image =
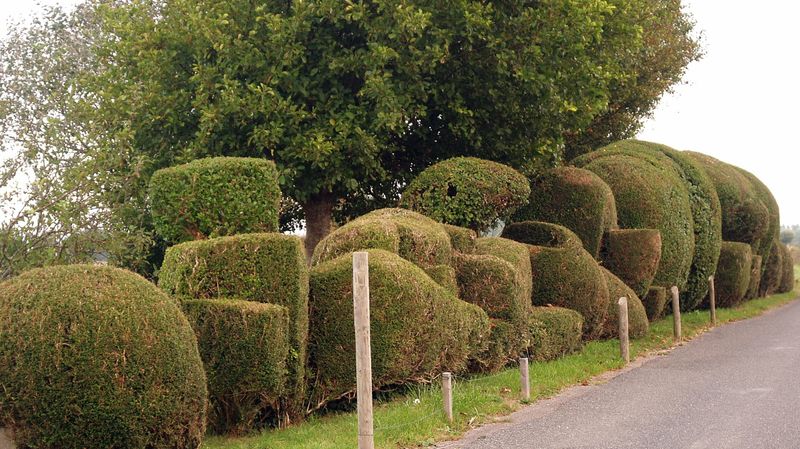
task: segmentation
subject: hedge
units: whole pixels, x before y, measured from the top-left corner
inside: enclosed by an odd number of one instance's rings
[[[647,294],[641,299],[649,321],[653,322],[662,317],[667,303],[667,292],[665,287],[651,286],[649,289]]]
[[[381,249],[395,253],[423,268],[439,265],[450,265],[452,256],[452,247],[450,236],[441,224],[421,214],[408,210],[391,208],[373,211],[352,221],[331,233],[320,242],[315,249],[312,260],[312,265],[335,259],[350,252],[368,249]]]
[[[475,248],[475,240],[478,238],[476,232],[470,229],[446,224],[442,224],[442,226],[449,236],[453,250],[466,254],[472,253]]]
[[[606,235],[601,253],[601,259],[604,266],[635,292],[637,296],[644,297],[648,291],[659,266],[661,258],[661,240],[660,231],[653,229],[627,229],[625,230],[611,230]]]
[[[788,246],[781,244],[780,245],[783,252],[782,257],[782,272],[781,281],[777,291],[779,293],[787,293],[793,291],[795,286],[794,263]]]
[[[687,284],[695,252],[694,223],[690,198],[686,185],[680,177],[673,161],[647,143],[632,141],[622,141],[580,157],[573,161],[574,165],[593,171],[611,187],[616,201],[619,227],[627,229],[657,229],[661,232],[662,246],[661,261],[653,283],[666,286],[677,285],[682,291]]]
[[[768,213],[768,222],[765,237],[758,242],[758,244],[753,246],[755,253],[765,258],[770,252],[773,244],[780,244],[780,214],[779,207],[776,200],[768,187],[758,178],[751,173],[739,167],[734,167],[750,181],[755,196],[759,199],[766,209]]]
[[[768,237],[770,226],[770,212],[768,206],[761,199],[750,178],[738,168],[707,155],[691,152],[687,154],[701,164],[715,185],[721,205],[722,215],[722,238],[726,241],[747,243],[751,244],[756,254],[761,255],[765,261],[770,253],[762,251],[762,240]]]
[[[547,171],[531,180],[531,193],[529,203],[514,214],[513,221],[539,221],[559,224],[575,232],[581,240],[586,250],[596,258],[598,257],[604,233],[609,230],[617,228],[617,212],[613,193],[608,185],[591,171],[573,167],[559,167]]]
[[[289,315],[289,338],[291,349],[288,363],[287,396],[282,401],[282,411],[294,416],[299,413],[305,394],[305,371],[308,329],[308,274],[302,242],[298,237],[272,233],[246,234],[184,243],[168,248],[159,275],[159,286],[170,294],[187,299],[205,299],[232,298],[263,303],[269,303],[287,307]]]
[[[486,351],[490,329],[489,318],[479,307],[459,300],[427,276],[421,268],[393,253],[382,250],[368,250],[369,256],[373,384],[376,389],[430,378],[441,371],[463,372],[470,362]],[[312,407],[321,406],[329,401],[351,396],[355,389],[354,339],[352,293],[352,256],[348,254],[316,266],[311,271],[310,283],[311,287],[310,366],[313,371],[311,386]]]
[[[763,260],[761,256],[757,255],[753,255],[752,260],[750,280],[747,292],[745,296],[745,300],[749,300],[754,299],[758,297],[759,290],[761,282],[762,272],[762,264]]]
[[[530,252],[533,284],[532,301],[534,305],[552,305],[574,309],[584,317],[584,338],[589,339],[595,338],[599,333],[606,316],[609,298],[606,283],[599,266],[592,256],[584,249],[578,237],[571,231],[560,225],[538,222],[520,222],[506,226],[503,232],[503,237],[531,245]]]
[[[750,274],[752,266],[752,251],[749,244],[737,242],[723,242],[717,271],[715,275],[716,307],[733,307],[742,302],[746,294],[750,281]]]
[[[264,159],[225,157],[199,159],[186,164],[159,170],[154,173],[150,181],[149,194],[151,211],[156,232],[168,242],[174,243],[242,233],[269,232],[278,231],[281,194],[278,182],[278,174],[273,162]]]
[[[440,162],[429,167],[419,174],[409,185],[403,193],[401,206],[419,212],[438,221],[479,231],[487,230],[499,219],[506,219],[519,207],[526,203],[530,194],[530,187],[526,177],[512,168],[495,162],[469,157],[457,157]]]
[[[763,269],[763,273],[759,290],[759,295],[763,297],[776,293],[779,289],[783,275],[783,252],[781,248],[779,240],[775,239],[768,255],[766,265]]]
[[[458,295],[459,288],[456,270],[451,265],[435,265],[424,269],[427,275],[453,295]]]
[[[115,268],[85,265],[73,265],[31,270],[0,285],[0,427],[11,428],[19,448],[152,448],[157,449],[198,448],[204,433],[206,414],[206,379],[193,332],[177,303],[140,276]]]
[[[577,312],[573,310],[559,307],[532,307],[530,314],[530,345],[528,349],[528,356],[530,360],[541,361],[553,360],[562,356],[580,350],[582,342],[583,317]]]
[[[531,272],[529,251],[526,245],[500,238],[481,238],[476,241],[476,254],[456,254],[454,261],[457,271],[459,290],[459,298],[482,308],[492,320],[492,328],[488,351],[480,356],[475,369],[482,371],[494,371],[515,360],[526,346],[528,327],[528,313],[531,302]]]
[[[649,329],[649,323],[647,313],[644,306],[636,293],[606,268],[601,268],[605,277],[608,286],[610,299],[608,309],[608,313],[601,334],[602,338],[619,338],[619,311],[618,300],[623,297],[627,298],[628,310],[629,334],[630,338],[639,338],[645,336]]]

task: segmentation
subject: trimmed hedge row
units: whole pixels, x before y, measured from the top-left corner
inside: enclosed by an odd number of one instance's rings
[[[266,233],[262,234],[248,234],[182,243],[168,249],[160,272],[159,285],[164,291],[183,299],[219,299],[232,298],[254,302],[275,304],[286,308],[289,316],[289,336],[290,352],[287,361],[286,395],[282,397],[280,407],[275,413],[285,413],[291,416],[299,416],[305,396],[305,371],[308,330],[308,275],[302,243],[299,238],[280,234]],[[279,392],[266,390],[260,393],[267,397],[275,397]],[[253,358],[262,355],[261,349],[253,348]],[[214,335],[202,336],[200,340],[211,339]],[[281,335],[275,334],[277,348]],[[211,379],[209,383],[214,384],[217,380]],[[228,338],[239,338],[236,334]],[[223,350],[225,346],[214,346]]]
[[[776,238],[770,249],[767,259],[766,265],[763,269],[763,273],[759,290],[760,296],[766,296],[771,295],[777,292],[780,286],[783,275],[783,252],[781,248],[781,244]]]
[[[618,300],[623,297],[627,298],[628,307],[629,333],[630,338],[639,338],[647,334],[649,327],[648,317],[644,306],[639,298],[634,291],[607,269],[600,267],[605,277],[609,292],[610,299],[608,309],[608,313],[601,332],[601,338],[619,338],[619,311]]]
[[[603,274],[593,257],[583,247],[578,237],[570,230],[560,225],[538,222],[522,222],[510,224],[504,228],[503,237],[530,245],[530,252],[533,284],[532,298],[533,304],[542,306],[551,305],[574,309],[584,317],[584,339],[596,338],[600,331],[606,315],[609,301],[608,291]]]
[[[717,271],[715,275],[716,303],[717,307],[734,307],[743,301],[748,289],[752,264],[752,251],[749,244],[737,242],[723,242]]]
[[[553,360],[580,349],[582,345],[583,316],[575,310],[558,307],[532,307],[530,313],[530,326],[531,344],[528,348],[528,356],[530,360],[541,361]]]
[[[783,244],[779,244],[783,252],[782,257],[782,275],[780,284],[777,290],[778,293],[787,293],[792,291],[795,285],[794,264],[789,247]]]
[[[586,250],[596,258],[598,258],[604,233],[617,227],[617,212],[613,193],[607,184],[591,171],[573,167],[558,167],[545,172],[531,180],[531,193],[529,203],[513,215],[513,221],[538,221],[559,224],[575,232],[581,240]]]
[[[421,268],[393,253],[384,250],[370,249],[369,255],[373,372],[373,381],[376,388],[428,379],[442,370],[463,372],[469,363],[487,350],[490,325],[488,315],[478,307],[459,300],[427,276]],[[310,343],[311,395],[313,404],[322,405],[329,401],[350,396],[355,391],[355,374],[352,293],[352,256],[348,254],[320,264],[311,269],[311,321]]]
[[[469,157],[457,157],[434,164],[423,171],[412,181],[403,193],[402,206],[421,213],[443,223],[464,227],[479,231],[487,230],[499,219],[506,219],[519,207],[526,203],[530,194],[530,187],[526,177],[509,166],[486,160]]]
[[[645,308],[649,322],[653,322],[662,317],[667,303],[667,292],[665,287],[651,286],[647,294],[642,298],[642,302]]]
[[[745,300],[757,299],[761,282],[763,260],[761,256],[757,255],[752,256],[751,272],[749,285],[745,296]]]
[[[18,447],[73,448],[116,448],[193,449],[199,446],[205,431],[206,405],[206,377],[192,330],[176,302],[140,276],[115,268],[84,265],[74,265],[31,270],[0,285],[0,427],[11,427]]]
[[[659,266],[661,258],[661,240],[660,231],[653,229],[626,229],[624,230],[612,230],[607,233],[601,254],[601,259],[605,267],[619,278],[639,296],[643,297],[648,292]]]
[[[149,195],[154,227],[159,235],[168,242],[174,243],[242,233],[277,232],[281,195],[278,183],[278,174],[273,162],[264,159],[225,157],[199,159],[186,164],[158,170],[153,175],[150,182]]]
[[[659,229],[662,241],[662,256],[653,284],[667,286],[677,285],[682,291],[687,284],[695,252],[694,223],[688,189],[678,174],[672,160],[646,143],[634,141],[621,141],[578,158],[571,163],[595,173],[612,188],[616,202],[619,227],[629,229]]]

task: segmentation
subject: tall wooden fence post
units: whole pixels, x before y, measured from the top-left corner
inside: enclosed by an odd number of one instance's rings
[[[679,291],[677,286],[673,286],[671,289],[672,297],[673,319],[674,321],[673,326],[674,336],[676,341],[680,342],[682,338],[681,316],[679,295]]]
[[[716,306],[715,281],[714,276],[709,276],[709,289],[710,311],[710,317],[712,326],[716,326],[717,322],[716,311]]]
[[[368,252],[354,252],[353,257],[353,297],[356,357],[357,395],[358,429],[358,449],[374,449],[373,409],[372,394],[373,389],[371,363],[370,309]]]
[[[524,401],[530,401],[530,391],[529,368],[529,359],[525,357],[519,359],[520,369],[521,391],[521,396]]]
[[[453,423],[453,406],[452,383],[452,374],[449,372],[443,372],[442,375],[442,383],[443,403],[446,417],[449,423]]]
[[[628,302],[627,298],[623,297],[618,299],[618,305],[619,311],[618,313],[619,335],[621,356],[627,365],[630,361],[630,350],[629,333]]]

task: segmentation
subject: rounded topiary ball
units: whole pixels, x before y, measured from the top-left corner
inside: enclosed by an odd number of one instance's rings
[[[440,222],[481,231],[487,230],[499,219],[506,219],[521,206],[527,203],[530,192],[528,178],[509,166],[486,160],[468,157],[457,157],[440,162],[428,168],[412,181],[403,193],[402,206],[423,214]]]
[[[108,448],[198,448],[204,433],[207,401],[206,379],[193,331],[176,302],[140,276],[115,268],[85,265],[73,265],[31,270],[0,285],[0,427],[11,428],[18,446],[67,449]]]

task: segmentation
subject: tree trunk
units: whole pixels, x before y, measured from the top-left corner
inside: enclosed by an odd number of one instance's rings
[[[321,193],[311,197],[308,201],[303,204],[306,226],[305,247],[307,264],[310,264],[314,249],[321,240],[330,233],[332,225],[332,213],[335,203],[335,199],[333,195],[329,193]]]

